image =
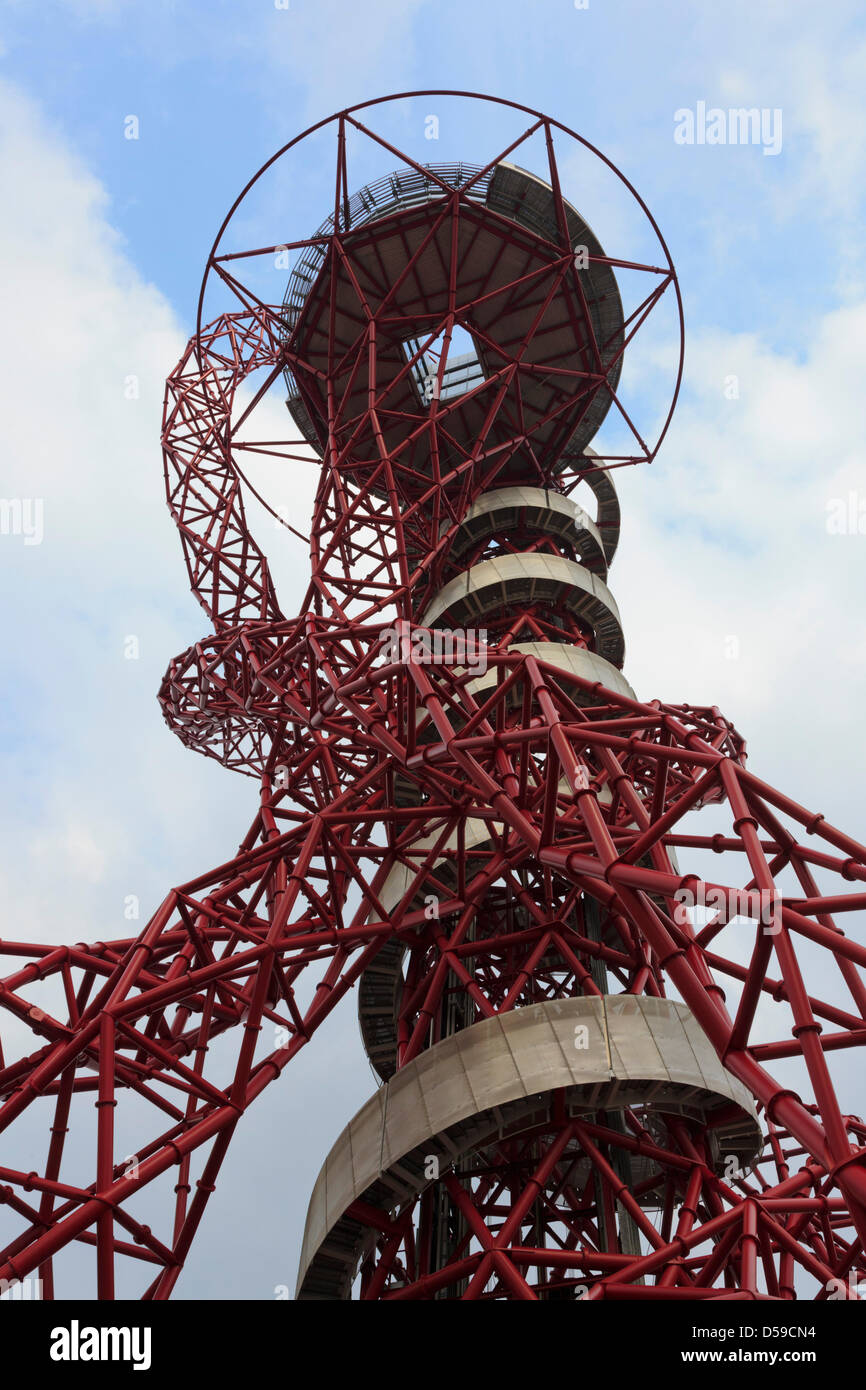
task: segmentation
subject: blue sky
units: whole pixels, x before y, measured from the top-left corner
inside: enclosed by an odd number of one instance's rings
[[[841,246],[863,192],[849,175],[857,137],[857,87],[864,68],[864,36],[855,5],[749,4],[640,6],[627,0],[592,0],[584,11],[568,0],[540,0],[533,4],[380,3],[353,7],[341,0],[293,0],[285,11],[264,0],[136,4],[112,0],[32,6],[12,1],[5,13],[6,71],[31,92],[110,192],[112,217],[142,275],[155,281],[185,318],[205,247],[229,200],[259,163],[306,124],[347,104],[389,91],[442,86],[487,91],[543,108],[605,149],[646,194],[668,235],[692,314],[711,313],[722,327],[756,326],[774,347],[789,342],[794,323],[790,304],[772,286],[800,277],[796,316],[804,333],[836,289],[840,273],[854,273]],[[783,110],[784,144],[776,158],[742,147],[683,148],[672,141],[674,111],[701,101],[726,108],[741,105]],[[132,111],[140,117],[142,136],[136,143],[121,139],[123,117]]]
[[[866,698],[866,534],[828,534],[827,509],[836,497],[865,498],[863,387],[866,364],[866,268],[863,257],[865,21],[854,2],[646,6],[641,0],[538,0],[534,3],[311,0],[186,3],[61,0],[42,6],[11,0],[0,14],[0,178],[8,196],[0,252],[8,276],[2,349],[7,495],[45,498],[45,540],[38,547],[0,536],[5,645],[0,872],[6,936],[69,941],[124,933],[123,900],[135,893],[146,919],[168,888],[230,855],[254,815],[252,786],[182,748],[162,725],[154,697],[168,659],[205,634],[164,504],[158,438],[163,383],[190,335],[204,258],[225,211],[252,171],[297,131],[346,104],[393,91],[442,87],[482,90],[538,107],[585,136],[617,162],[652,207],[677,264],[686,308],[687,356],[682,404],[657,462],[618,478],[624,513],[622,545],[610,578],[627,637],[626,674],[641,696],[719,704],[750,739],[750,767],[864,839],[862,712]],[[223,1183],[178,1292],[193,1296],[271,1297],[274,1285],[293,1282],[307,1197],[324,1152],[372,1088],[350,1002],[239,1132]],[[782,151],[766,156],[758,145],[677,145],[674,113],[701,103],[782,111]],[[432,157],[489,158],[481,123],[444,130]],[[300,549],[276,558],[285,612],[300,602],[309,565]],[[305,208],[317,169],[300,165],[292,212]],[[614,215],[600,193],[580,209],[594,226]],[[427,100],[418,100],[404,114],[419,148]],[[253,1172],[258,1212],[239,1205],[243,1176]],[[140,399],[123,398],[127,374],[140,378]],[[139,638],[140,659],[122,658],[127,635]],[[309,478],[297,484],[294,506],[309,506]],[[124,140],[124,119],[138,116],[140,139]],[[233,1245],[232,1269],[222,1263],[221,1230]],[[327,211],[310,207],[310,231]]]

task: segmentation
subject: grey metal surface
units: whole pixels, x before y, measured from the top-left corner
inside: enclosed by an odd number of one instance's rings
[[[436,594],[419,620],[420,625],[427,627],[450,624],[456,627],[475,627],[489,614],[526,602],[564,602],[573,613],[592,627],[599,654],[616,667],[622,668],[625,651],[624,638],[617,604],[606,584],[599,577],[580,565],[559,556],[531,553],[527,554],[508,554],[482,561],[451,580]]]
[[[546,1002],[487,1019],[457,1033],[419,1055],[373,1095],[339,1136],[317,1178],[309,1205],[298,1278],[298,1299],[349,1298],[356,1265],[371,1232],[347,1211],[358,1198],[386,1214],[430,1183],[424,1168],[433,1156],[446,1168],[468,1151],[547,1119],[549,1092],[564,1087],[566,1108],[572,1114],[650,1104],[656,1112],[673,1111],[706,1123],[716,1111],[733,1109],[716,1129],[720,1155],[736,1154],[741,1167],[747,1167],[762,1144],[751,1095],[723,1067],[689,1010],[679,1002],[642,996],[612,995]],[[577,1027],[586,1027],[588,1046],[576,1045]]]
[[[472,504],[449,543],[449,559],[456,563],[466,550],[482,541],[514,533],[517,527],[531,535],[547,536],[574,546],[581,564],[604,578],[607,572],[606,552],[601,533],[586,511],[570,498],[549,489],[522,485],[514,485],[486,491]],[[445,521],[442,529],[451,524]]]

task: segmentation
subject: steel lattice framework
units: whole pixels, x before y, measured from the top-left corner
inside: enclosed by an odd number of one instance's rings
[[[373,102],[313,128],[333,135],[333,211],[315,236],[243,250],[223,248],[239,199],[215,243],[202,291],[223,293],[224,311],[200,326],[167,384],[164,433],[167,496],[195,593],[214,629],[170,664],[159,695],[166,721],[186,745],[258,780],[260,805],[236,855],[171,892],[138,937],[70,946],[2,941],[9,964],[0,986],[7,1051],[0,1066],[1,1279],[41,1278],[45,1296],[57,1296],[66,1248],[93,1248],[97,1297],[114,1298],[117,1265],[145,1299],[167,1299],[180,1275],[239,1120],[357,984],[364,1044],[384,1083],[329,1158],[328,1197],[313,1195],[299,1282],[299,1297],[660,1299],[850,1297],[866,1269],[866,1131],[841,1105],[831,1065],[866,1043],[865,948],[838,924],[866,906],[866,848],[748,771],[743,740],[718,709],[639,701],[622,675],[622,627],[606,579],[620,524],[612,470],[655,457],[677,399],[683,350],[653,444],[623,395],[622,360],[664,299],[680,308],[675,272],[655,223],[623,176],[659,243],[658,265],[607,254],[560,189],[561,146],[580,139],[544,115],[501,102],[521,132],[484,165],[420,165],[372,128]],[[265,556],[248,531],[242,494],[255,457],[298,459],[298,431],[322,460],[310,540],[312,578],[298,618],[283,616]],[[249,438],[258,405],[284,380],[294,426],[290,440]],[[285,295],[268,303],[244,272],[280,250],[297,258]],[[398,172],[353,192],[347,152],[363,136]],[[615,454],[589,448],[605,417],[616,417],[634,445]],[[623,307],[616,277],[628,271],[646,282],[631,311]],[[545,152],[538,176],[511,161],[531,146]],[[588,1054],[549,1048],[586,1028]],[[594,519],[572,497],[583,483],[596,495]],[[710,806],[714,830],[698,834],[690,814]],[[719,871],[682,873],[679,860],[706,864],[713,853]],[[506,1044],[514,1075],[495,1072]],[[703,922],[682,903],[711,904]],[[750,909],[772,900],[772,924]],[[458,1077],[477,1087],[458,1103]],[[434,658],[436,633],[454,645]]]

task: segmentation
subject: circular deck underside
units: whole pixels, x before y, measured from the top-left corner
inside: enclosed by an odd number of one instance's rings
[[[563,451],[582,453],[601,425],[620,377],[624,332],[623,310],[616,279],[598,240],[575,208],[562,203],[563,220],[551,186],[529,172],[503,161],[485,173],[461,164],[400,171],[352,196],[348,228],[340,233],[343,255],[338,261],[327,253],[333,218],[319,229],[317,245],[307,249],[292,274],[285,303],[293,368],[287,375],[289,409],[305,437],[321,453],[329,437],[328,405],[320,386],[335,341],[341,356],[333,390],[341,406],[332,431],[337,449],[349,448],[352,466],[374,491],[383,492],[375,473],[381,442],[408,473],[430,471],[425,437],[406,454],[401,450],[429,414],[428,382],[436,360],[423,346],[449,319],[452,301],[443,268],[453,255],[451,220],[455,189],[463,189],[456,226],[456,323],[474,344],[472,352],[455,357],[436,412],[448,425],[440,440],[441,463],[452,467],[470,455],[482,435],[491,456],[516,449],[515,463],[498,464],[499,481],[523,477],[530,454],[551,474],[573,464]],[[367,404],[365,322],[376,320],[376,387],[382,411],[376,430],[357,428]],[[520,407],[520,440],[503,410],[492,424],[487,419],[502,372],[514,365],[518,374],[507,397]],[[563,257],[585,250],[562,275]],[[552,278],[560,291],[549,297]]]
[[[734,1154],[747,1167],[762,1144],[751,1096],[723,1067],[689,1010],[678,1002],[642,996],[606,996],[547,1002],[486,1019],[442,1041],[405,1066],[365,1104],[336,1141],[316,1181],[308,1210],[296,1295],[301,1300],[348,1299],[360,1257],[377,1232],[349,1210],[358,1201],[386,1215],[428,1187],[431,1156],[445,1169],[471,1150],[542,1121],[547,1117],[549,1092],[562,1089],[569,1115],[650,1104],[660,1111],[671,1110],[706,1124],[716,1111],[725,1113],[715,1132],[721,1154]],[[576,1028],[586,1026],[585,1045],[576,1045]]]
[[[624,663],[625,643],[618,608],[611,592],[598,575],[563,557],[540,553],[518,554],[507,553],[495,559],[484,560],[452,579],[435,595],[419,620],[421,626],[474,627],[481,620],[524,604],[561,604],[592,628],[599,655],[619,669]]]
[[[607,572],[607,557],[602,536],[595,522],[571,499],[550,489],[524,485],[515,485],[485,492],[472,504],[449,541],[449,560],[455,567],[468,549],[519,532],[525,536],[539,536],[561,541],[574,547],[581,565],[605,579]],[[450,524],[445,521],[443,531]]]

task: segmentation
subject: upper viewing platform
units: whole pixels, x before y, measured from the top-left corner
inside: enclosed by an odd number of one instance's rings
[[[483,458],[495,464],[498,483],[548,481],[590,443],[607,412],[621,372],[625,320],[616,279],[599,242],[579,212],[536,176],[504,160],[486,169],[460,164],[405,168],[359,190],[343,205],[338,255],[324,239],[305,249],[291,275],[283,307],[296,364],[286,374],[289,410],[306,439],[323,453],[329,437],[327,386],[340,407],[333,443],[349,471],[361,482],[386,451],[418,474],[418,485],[461,464],[483,440]],[[371,321],[375,332],[375,383],[368,376]],[[326,238],[335,232],[332,215],[315,234]],[[439,421],[435,443],[427,427],[431,414]],[[375,419],[370,418],[371,391],[376,399]]]

